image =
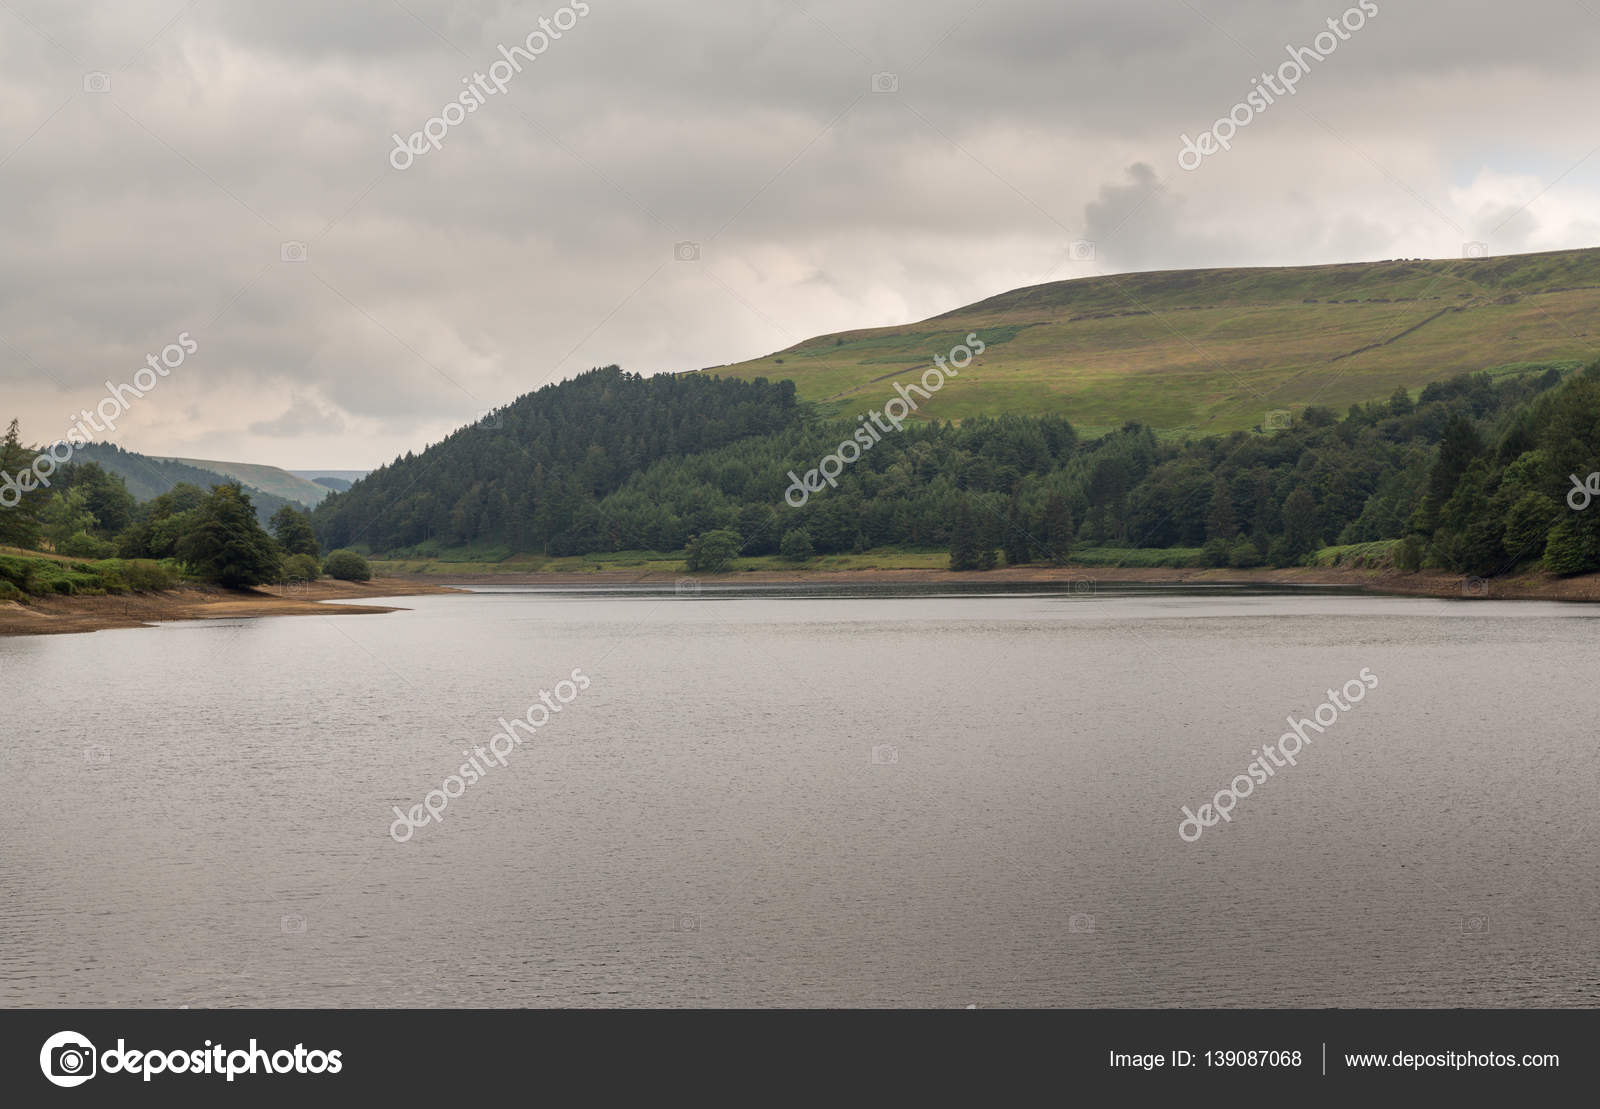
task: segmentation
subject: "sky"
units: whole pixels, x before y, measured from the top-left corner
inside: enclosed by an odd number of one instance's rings
[[[1600,0],[1424,3],[1275,0],[587,0],[571,4],[437,0],[0,0],[0,421],[20,417],[25,440],[51,442],[154,356],[163,370],[100,437],[146,453],[264,463],[295,469],[371,469],[531,390],[602,364],[648,374],[736,363],[830,331],[909,323],[1015,287],[1106,273],[1201,266],[1284,265],[1600,246]],[[172,368],[159,355],[175,344],[195,348]]]

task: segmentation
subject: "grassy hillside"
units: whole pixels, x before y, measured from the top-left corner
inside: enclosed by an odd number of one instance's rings
[[[172,457],[171,461],[216,473],[281,499],[297,502],[304,507],[314,507],[328,494],[329,489],[310,480],[273,466]]]
[[[1600,250],[1590,249],[1484,259],[1416,260],[1296,267],[1147,272],[1063,281],[1015,290],[914,324],[820,336],[761,359],[715,369],[721,375],[793,379],[800,397],[842,416],[880,408],[896,380],[909,382],[973,330],[989,348],[980,361],[928,400],[918,415],[946,419],[1010,412],[1063,415],[1091,435],[1137,420],[1164,431],[1204,434],[1260,426],[1269,411],[1327,405],[1339,409],[1466,372],[1556,363],[1567,368],[1593,357],[1600,344]]]

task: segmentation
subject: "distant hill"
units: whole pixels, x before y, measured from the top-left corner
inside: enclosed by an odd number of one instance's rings
[[[296,502],[303,507],[314,507],[329,493],[328,489],[302,477],[274,466],[185,458],[170,458],[171,461],[220,474],[280,499]]]
[[[232,479],[219,472],[176,460],[153,457],[126,450],[110,443],[95,443],[78,447],[73,454],[73,462],[96,462],[109,472],[120,475],[136,501],[145,502],[167,492],[179,483],[190,483],[206,490]],[[287,504],[303,510],[304,504],[272,495],[245,482],[241,482],[252,501],[259,519],[264,523],[280,508]]]
[[[294,470],[289,472],[298,477],[304,478],[333,491],[340,492],[347,490],[357,481],[366,476],[371,470]]]
[[[1065,416],[1084,433],[1100,433],[1132,419],[1167,432],[1211,433],[1261,426],[1267,412],[1322,404],[1338,410],[1465,372],[1548,364],[1567,368],[1593,357],[1600,345],[1600,250],[1584,249],[1482,259],[1410,260],[1298,267],[1211,269],[1133,273],[1055,282],[1013,290],[917,323],[823,335],[760,359],[712,369],[719,376],[791,378],[800,398],[841,416],[879,408],[897,380],[908,383],[973,331],[988,349],[974,367],[922,404],[918,416],[945,419],[1012,413]]]

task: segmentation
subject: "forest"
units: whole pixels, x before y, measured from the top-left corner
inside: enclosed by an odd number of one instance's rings
[[[1064,418],[1017,416],[909,424],[889,434],[798,510],[785,502],[784,490],[858,426],[814,417],[783,382],[725,380],[706,375],[643,378],[610,366],[522,397],[485,425],[464,429],[419,455],[408,455],[319,506],[312,518],[322,542],[403,556],[426,556],[470,545],[554,556],[636,550],[701,554],[707,537],[740,555],[811,555],[892,547],[951,550],[953,569],[1068,561],[1086,549],[1149,550],[1215,566],[1294,566],[1324,547],[1383,544],[1398,569],[1437,568],[1484,577],[1536,562],[1562,575],[1600,568],[1600,516],[1566,507],[1572,481],[1600,468],[1600,362],[1578,372],[1534,368],[1501,376],[1465,375],[1339,412],[1310,406],[1287,428],[1171,441],[1136,423],[1087,441]]]

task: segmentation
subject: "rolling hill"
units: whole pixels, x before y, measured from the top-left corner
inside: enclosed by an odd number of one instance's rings
[[[294,501],[304,507],[314,507],[328,494],[329,488],[274,466],[184,458],[170,458],[169,461],[216,473],[283,500]]]
[[[119,475],[136,501],[143,503],[169,491],[178,483],[189,483],[207,489],[232,479],[230,475],[201,465],[173,459],[153,457],[126,450],[110,443],[92,443],[79,447],[74,453],[75,462],[96,462],[109,472]],[[264,525],[278,509],[286,505],[301,509],[307,507],[303,503],[276,496],[245,481],[241,481],[255,508],[258,517]]]
[[[1324,404],[1337,410],[1467,372],[1554,364],[1566,369],[1600,352],[1600,248],[1480,259],[1412,260],[1275,268],[1206,269],[1134,273],[1055,282],[1014,290],[916,323],[819,336],[759,359],[713,369],[719,376],[791,378],[800,398],[841,416],[881,407],[896,381],[910,382],[972,331],[988,346],[983,358],[920,407],[919,417],[953,420],[1006,413],[1059,414],[1090,435],[1136,420],[1167,433],[1206,434],[1261,426],[1268,412]]]

